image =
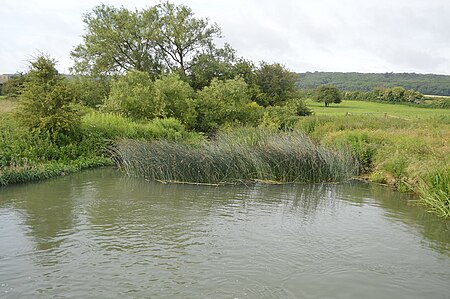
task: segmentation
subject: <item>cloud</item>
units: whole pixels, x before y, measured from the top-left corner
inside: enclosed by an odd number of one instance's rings
[[[295,71],[313,71],[318,70],[337,71],[384,72],[450,73],[450,36],[447,31],[450,26],[450,7],[447,0],[367,0],[363,1],[353,0],[259,0],[217,0],[213,1],[193,0],[174,0],[178,4],[185,4],[191,7],[197,16],[207,17],[221,27],[225,36],[224,40],[237,49],[238,54],[255,61],[281,62]],[[0,24],[5,42],[0,43],[0,72],[12,72],[23,69],[26,60],[38,50],[47,52],[59,60],[61,67],[65,72],[72,63],[69,54],[72,48],[82,41],[83,28],[82,14],[102,2],[89,0],[68,1],[42,0],[40,1],[6,1],[2,8],[3,13]],[[133,1],[109,0],[108,4],[133,8],[144,8],[158,1]]]

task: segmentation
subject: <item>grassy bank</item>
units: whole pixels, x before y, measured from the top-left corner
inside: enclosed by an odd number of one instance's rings
[[[361,170],[370,181],[392,185],[402,192],[412,191],[419,194],[422,202],[442,216],[448,217],[450,213],[449,191],[450,171],[450,126],[449,117],[442,116],[431,118],[399,119],[380,116],[366,115],[334,116],[308,116],[297,123],[297,129],[305,132],[315,141],[326,146],[338,149],[346,148],[351,150],[358,158],[360,162]],[[386,104],[377,104],[381,106]]]
[[[214,184],[219,183],[232,183],[253,180],[265,180],[283,182],[332,182],[344,180],[356,174],[359,169],[355,160],[346,150],[332,151],[322,146],[315,144],[306,136],[300,133],[283,133],[254,128],[248,128],[220,134],[214,140],[206,142],[198,146],[192,146],[163,141],[149,142],[140,142],[132,140],[123,140],[118,143],[115,149],[115,158],[119,165],[130,175],[165,181],[176,181]]]
[[[156,119],[146,123],[138,123],[123,117],[112,114],[105,114],[97,112],[92,112],[85,115],[75,137],[68,140],[55,142],[49,134],[34,132],[22,127],[13,113],[5,112],[0,114],[0,186],[16,183],[28,182],[65,174],[92,167],[113,165],[108,149],[113,143],[116,138],[132,138],[142,140],[154,140],[161,139],[191,143],[198,143],[202,139],[201,135],[189,132],[175,119]]]

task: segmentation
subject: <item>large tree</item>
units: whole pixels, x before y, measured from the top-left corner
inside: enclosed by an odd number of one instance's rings
[[[131,70],[146,71],[154,77],[164,71],[180,71],[181,75],[186,75],[196,61],[196,57],[213,47],[213,39],[220,36],[220,30],[216,24],[210,25],[208,19],[196,18],[189,7],[182,5],[177,6],[168,2],[164,2],[146,9],[132,11],[125,8],[115,8],[104,4],[96,7],[89,13],[85,15],[84,20],[86,27],[83,37],[84,42],[76,47],[71,54],[75,61],[74,72],[90,74],[110,74],[123,73]]]
[[[336,87],[328,85],[323,85],[318,88],[317,88],[315,93],[314,100],[318,102],[324,102],[325,106],[327,107],[332,103],[337,103],[335,104],[341,103],[342,99],[341,93],[340,92]]]
[[[199,18],[195,18],[191,9],[184,5],[177,6],[169,2],[164,2],[156,6],[159,18],[157,34],[157,44],[166,64],[172,71],[178,70],[185,76],[192,66],[197,56],[214,47],[213,38],[220,37],[221,33],[220,29],[216,24],[210,25],[208,19]]]
[[[297,78],[296,74],[290,71],[285,67],[278,63],[270,64],[262,62],[260,66],[256,71],[256,83],[259,87],[261,92],[257,100],[259,105],[268,106],[279,105],[294,97],[297,90],[296,82]]]

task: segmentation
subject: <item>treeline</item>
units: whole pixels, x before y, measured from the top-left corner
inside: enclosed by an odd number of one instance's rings
[[[407,73],[360,73],[352,72],[348,73],[336,72],[307,72],[298,74],[298,79],[297,84],[299,88],[312,89],[322,85],[332,85],[341,90],[352,91],[371,91],[375,88],[380,87],[386,87],[386,88],[399,86],[409,90],[415,90],[427,95],[450,95],[450,75],[425,74]]]

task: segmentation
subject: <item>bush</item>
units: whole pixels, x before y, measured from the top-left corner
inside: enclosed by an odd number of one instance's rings
[[[248,90],[248,86],[242,78],[237,78],[231,80],[221,81],[214,79],[212,80],[211,85],[198,92],[198,116],[196,128],[198,131],[207,132],[213,132],[217,130],[223,125],[227,123],[237,123],[244,124],[248,122],[246,111],[247,105],[252,102]]]
[[[49,133],[53,140],[57,140],[66,139],[66,136],[71,136],[76,133],[78,127],[80,122],[80,115],[77,110],[73,108],[72,104],[75,100],[75,96],[73,91],[66,82],[63,76],[59,75],[55,67],[55,61],[45,55],[41,55],[31,62],[31,68],[27,75],[27,80],[24,84],[20,96],[20,106],[17,114],[23,124],[27,127],[37,132]]]
[[[182,123],[191,128],[195,126],[197,114],[194,99],[194,91],[189,84],[181,80],[178,75],[171,75],[167,76],[163,76],[155,81],[154,85],[155,87],[155,92],[156,102],[160,102],[164,103],[164,116],[179,119]]]
[[[110,90],[110,82],[109,78],[103,77],[97,77],[97,78],[86,76],[76,76],[68,81],[76,95],[77,102],[88,107],[97,108],[104,104],[105,99],[108,97]]]
[[[182,141],[194,143],[199,142],[202,138],[200,134],[188,132],[183,124],[179,120],[172,118],[158,119],[154,119],[148,122],[137,122],[117,114],[111,113],[105,113],[93,112],[84,116],[82,120],[82,130],[84,135],[89,136],[93,136],[97,139],[106,141],[105,145],[111,144],[114,139],[126,138],[151,140],[154,139],[164,139]]]
[[[164,115],[165,104],[161,97],[155,97],[155,86],[149,74],[145,72],[135,71],[130,71],[124,76],[122,76],[112,82],[110,94],[104,105],[103,110],[120,114],[125,117],[129,117],[136,120],[149,120],[158,117],[163,117]]]

